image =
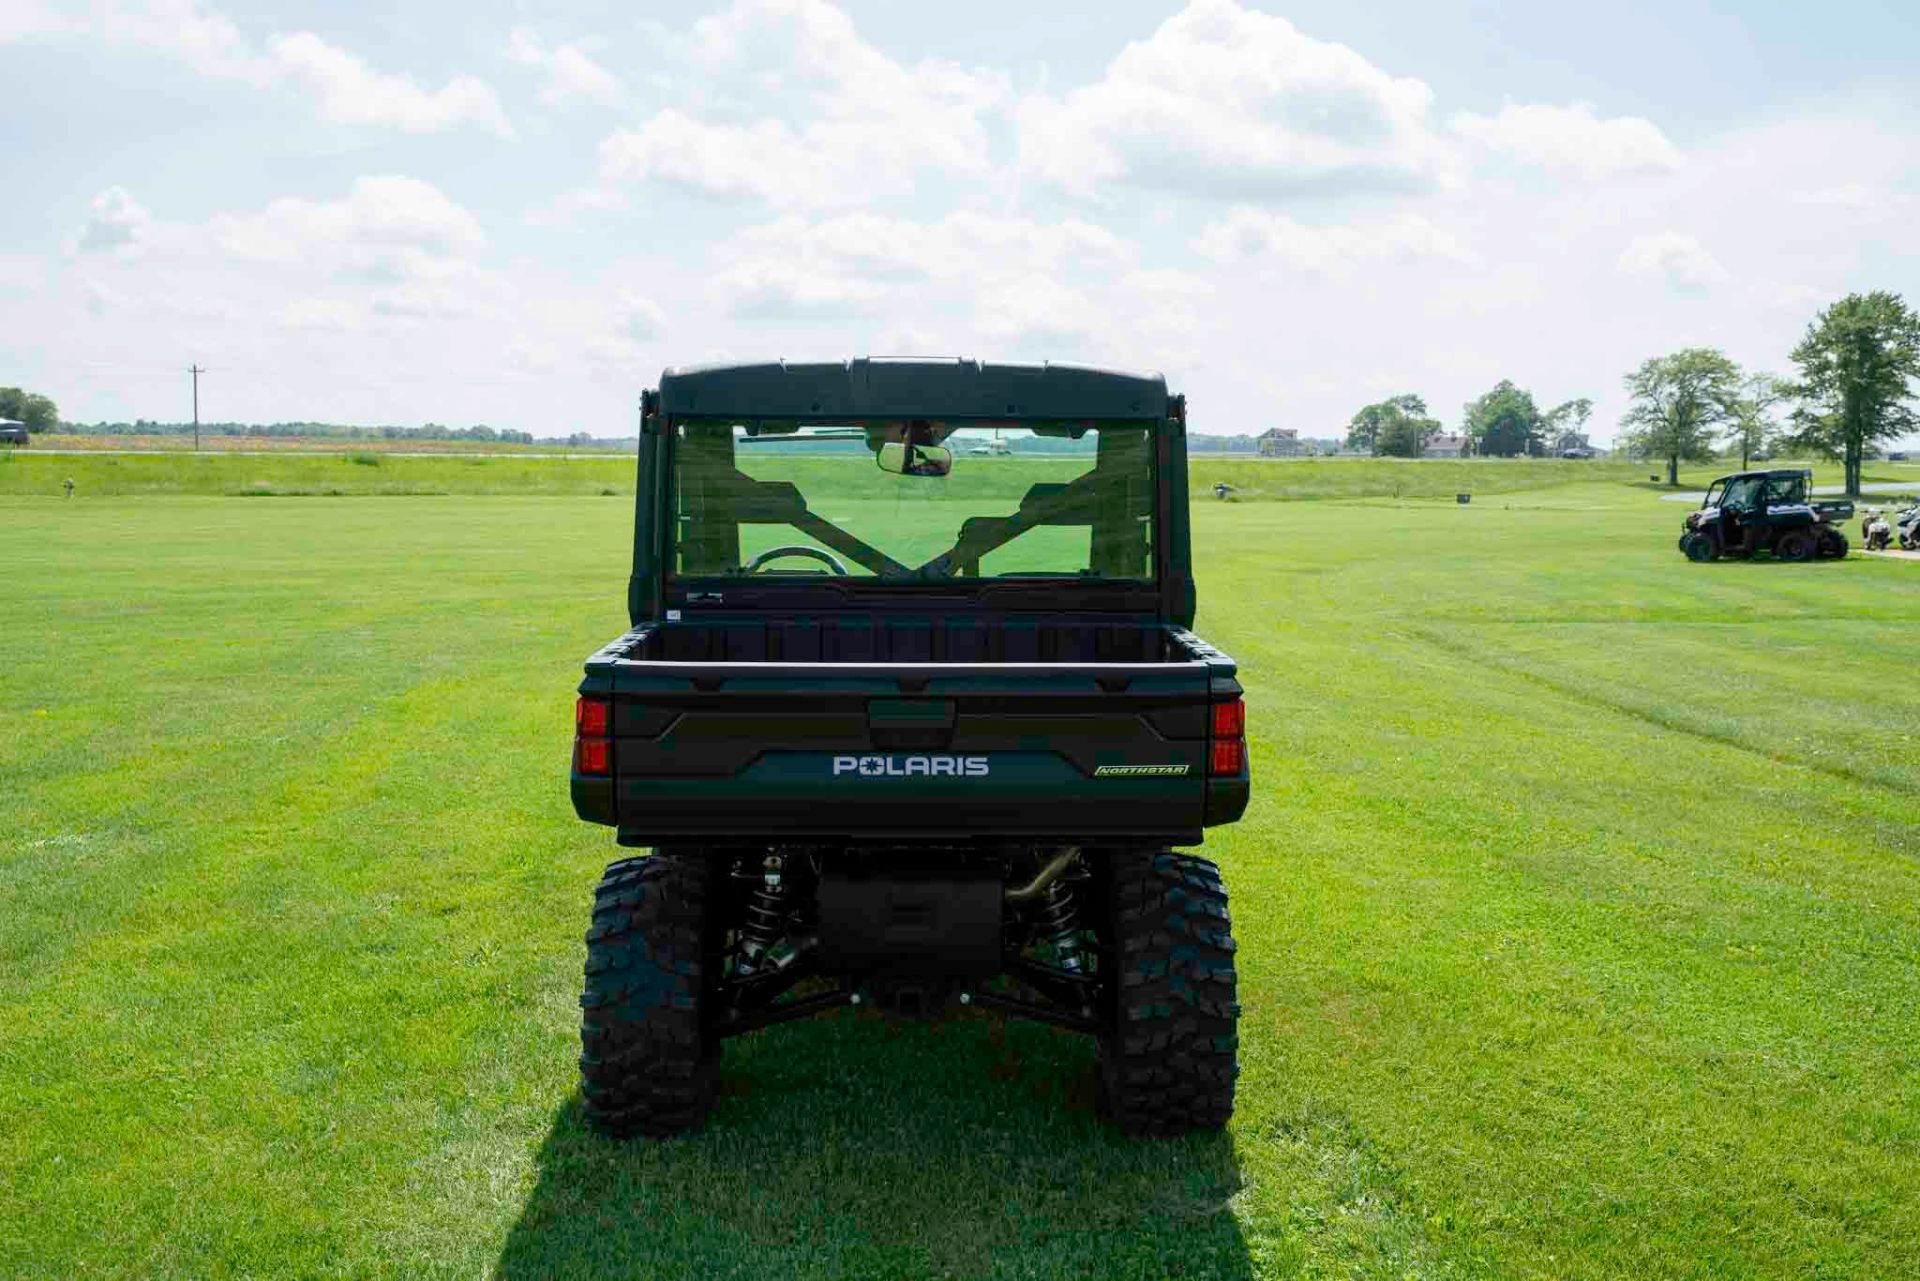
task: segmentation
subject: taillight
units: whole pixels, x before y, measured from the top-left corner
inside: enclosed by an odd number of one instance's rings
[[[580,697],[576,705],[576,732],[577,736],[604,738],[609,736],[610,704],[604,699]]]
[[[574,745],[574,771],[584,775],[610,775],[610,704],[608,700],[582,696],[576,703],[576,735]]]
[[[1212,739],[1209,756],[1209,774],[1214,777],[1237,776],[1245,769],[1247,758],[1244,738],[1245,722],[1244,702],[1235,697],[1232,701],[1214,704],[1212,711]]]
[[[610,744],[608,739],[576,739],[575,765],[576,771],[584,775],[606,775],[610,773]]]

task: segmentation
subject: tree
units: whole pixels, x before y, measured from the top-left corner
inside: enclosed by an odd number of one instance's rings
[[[1913,396],[1909,381],[1920,376],[1920,320],[1898,295],[1880,290],[1866,295],[1852,294],[1820,313],[1792,354],[1801,374],[1792,394],[1801,402],[1793,414],[1795,444],[1810,446],[1843,461],[1847,495],[1859,497],[1862,461],[1869,446],[1913,432],[1920,422],[1909,402]]]
[[[1735,402],[1725,439],[1730,449],[1736,445],[1740,451],[1742,471],[1747,469],[1754,454],[1760,453],[1777,431],[1771,410],[1791,394],[1792,388],[1781,380],[1763,372],[1755,372],[1744,381],[1739,398]]]
[[[1573,450],[1587,450],[1591,448],[1585,427],[1591,415],[1592,403],[1590,399],[1579,398],[1564,403],[1547,412],[1544,418],[1544,427],[1552,450],[1557,453]]]
[[[1403,394],[1366,407],[1356,413],[1350,422],[1348,442],[1351,447],[1367,449],[1371,454],[1407,457],[1420,457],[1429,439],[1440,430],[1440,423],[1429,416],[1424,399],[1414,394]]]
[[[1676,486],[1679,461],[1711,459],[1714,430],[1731,416],[1742,389],[1738,366],[1717,349],[1694,348],[1647,360],[1624,381],[1633,403],[1622,420],[1627,447],[1638,456],[1666,458],[1668,465],[1668,484]]]
[[[1516,387],[1510,380],[1502,380],[1494,389],[1465,407],[1465,434],[1473,440],[1476,453],[1493,456],[1513,456],[1540,453],[1545,422],[1530,393]]]
[[[43,395],[25,392],[21,388],[0,388],[0,418],[14,419],[25,424],[30,432],[37,434],[52,431],[59,425],[59,414],[55,402]]]

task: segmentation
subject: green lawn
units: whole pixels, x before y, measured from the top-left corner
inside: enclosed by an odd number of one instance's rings
[[[707,1132],[686,1142],[616,1146],[583,1132],[573,1107],[578,981],[589,891],[612,842],[571,817],[563,777],[578,661],[622,627],[629,504],[601,495],[243,500],[185,496],[0,497],[9,548],[0,581],[0,1276],[1090,1276],[1902,1276],[1920,1271],[1920,564],[1688,565],[1672,546],[1681,507],[1616,481],[1451,501],[1195,502],[1203,633],[1238,658],[1247,687],[1257,795],[1245,821],[1208,842],[1234,890],[1244,1012],[1240,1112],[1225,1138],[1132,1145],[1092,1116],[1090,1045],[1040,1028],[978,1019],[900,1027],[854,1017],[772,1029],[727,1045],[724,1095]],[[606,465],[556,460],[537,486]]]
[[[69,478],[81,498],[173,494],[236,496],[475,495],[632,497],[635,480],[633,457],[583,453],[561,458],[525,458],[503,453],[486,456],[420,457],[373,450],[326,452],[290,450],[254,455],[172,453],[55,455],[30,449],[0,450],[0,495],[58,496]],[[1526,459],[1415,460],[1373,459],[1260,460],[1197,455],[1190,462],[1191,486],[1200,495],[1222,480],[1235,488],[1238,501],[1388,498],[1451,498],[1460,490],[1487,496],[1601,482],[1645,483],[1655,467],[1647,463]],[[1087,459],[1035,457],[984,459],[961,457],[946,488],[971,491],[1021,488],[1036,481],[1069,478],[1085,468]],[[781,459],[773,472],[845,467],[849,461],[825,456],[796,461],[765,445],[757,455],[742,449],[741,458]],[[1869,466],[1868,479],[1920,481],[1920,466],[1878,463]],[[1689,467],[1682,478],[1696,492],[1735,463]],[[892,492],[894,481],[856,459],[872,497]],[[1822,482],[1839,480],[1838,469],[1822,468]]]

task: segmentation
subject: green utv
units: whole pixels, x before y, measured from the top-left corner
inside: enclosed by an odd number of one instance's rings
[[[1727,557],[1752,557],[1765,551],[1780,560],[1803,561],[1818,558],[1845,558],[1850,545],[1839,525],[1854,514],[1852,502],[1815,502],[1810,495],[1811,472],[1800,468],[1744,472],[1719,478],[1711,483],[1699,509],[1686,516],[1677,546],[1691,561],[1705,562]]]
[[[1185,405],[1160,379],[1071,367],[858,360],[669,370],[642,399],[629,630],[588,659],[578,703],[570,790],[578,814],[649,854],[612,863],[596,891],[582,1000],[582,1094],[587,1117],[613,1135],[670,1135],[700,1124],[716,1094],[720,1039],[852,1004],[910,1017],[968,1004],[1096,1035],[1103,1109],[1128,1134],[1165,1135],[1223,1126],[1233,1107],[1238,1006],[1227,894],[1213,862],[1173,850],[1242,815],[1250,789],[1241,687],[1232,661],[1189,631],[1195,608],[1188,525]]]

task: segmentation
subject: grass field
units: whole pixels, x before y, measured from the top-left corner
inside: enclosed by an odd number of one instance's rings
[[[1624,483],[1566,483],[1454,504],[1377,498],[1194,504],[1204,634],[1238,658],[1247,687],[1257,795],[1245,821],[1208,841],[1234,892],[1244,1011],[1240,1111],[1225,1137],[1136,1146],[1105,1131],[1091,1113],[1091,1046],[1039,1028],[978,1018],[898,1027],[851,1016],[766,1031],[727,1045],[723,1097],[707,1132],[681,1143],[612,1145],[583,1132],[573,1102],[579,972],[588,893],[612,842],[572,818],[563,777],[579,660],[622,627],[629,504],[604,496],[348,497],[300,502],[117,493],[93,472],[74,501],[48,498],[26,459],[1,469],[0,668],[0,1276],[1840,1277],[1920,1274],[1920,685],[1913,676],[1920,566],[1889,561],[1690,566],[1673,548],[1679,509]],[[604,464],[517,461],[557,485]],[[401,464],[310,463],[392,479]],[[272,482],[325,490],[295,469]]]
[[[60,495],[64,479],[74,479],[79,497],[185,494],[236,496],[468,495],[569,495],[631,498],[636,477],[632,457],[583,452],[563,459],[518,458],[507,452],[490,456],[420,457],[362,450],[315,454],[289,450],[266,456],[220,454],[52,455],[23,450],[0,452],[0,495]],[[1192,490],[1200,495],[1222,480],[1235,488],[1238,501],[1283,501],[1381,497],[1451,499],[1462,490],[1485,496],[1607,481],[1645,483],[1650,467],[1643,463],[1542,460],[1258,460],[1196,457],[1189,468]],[[1077,472],[1081,465],[1053,459],[962,460],[951,479],[956,487],[999,475],[1030,484],[1043,471]],[[1920,481],[1920,466],[1878,463],[1870,466],[1868,479]],[[1733,465],[1690,467],[1682,478],[1697,489]],[[814,465],[839,465],[836,460],[812,459]]]
[[[528,453],[539,455],[624,453],[631,449],[612,446],[574,446],[558,441],[540,441],[528,444],[515,441],[374,439],[364,440],[315,436],[225,435],[203,434],[198,452],[190,435],[130,435],[63,432],[36,437],[32,449],[124,452],[128,451],[181,453],[258,452],[323,453],[372,452],[414,454],[489,452],[506,455]]]

